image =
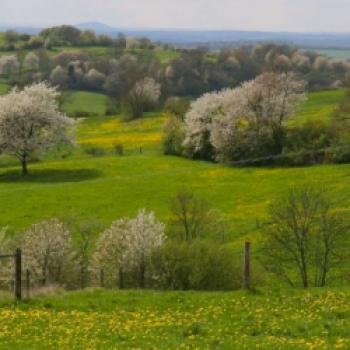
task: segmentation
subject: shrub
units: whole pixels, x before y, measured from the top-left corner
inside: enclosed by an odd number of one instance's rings
[[[327,159],[327,149],[331,147],[336,137],[334,130],[331,125],[309,122],[304,125],[292,128],[288,130],[286,138],[286,144],[283,151],[285,157],[281,162],[290,165],[307,165],[314,164],[326,161]],[[330,158],[330,153],[328,159]]]
[[[179,118],[184,121],[184,117],[190,108],[190,104],[191,102],[189,98],[171,97],[166,101],[165,106],[165,110],[166,112]]]
[[[207,241],[197,241],[193,243],[172,241],[167,243],[153,254],[153,266],[156,286],[166,289],[185,290],[191,289],[198,290],[232,290],[240,288],[241,284],[240,273],[241,269],[235,255],[232,253],[232,249],[229,245],[219,244]]]
[[[98,157],[106,155],[106,150],[102,148],[99,148],[95,146],[92,146],[85,149],[85,153],[94,157]]]
[[[124,154],[124,148],[123,144],[117,144],[114,146],[115,154],[119,156],[123,156]]]
[[[169,155],[181,155],[183,152],[183,147],[182,145],[185,137],[185,133],[184,124],[178,117],[170,117],[164,127],[163,134],[163,150],[164,154]]]
[[[116,115],[120,113],[120,106],[119,102],[112,98],[108,98],[106,108],[106,116],[111,116]]]

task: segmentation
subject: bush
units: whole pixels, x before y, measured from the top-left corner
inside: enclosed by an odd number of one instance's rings
[[[329,160],[330,154],[327,158],[327,150],[333,145],[336,135],[334,128],[328,124],[318,124],[311,122],[309,122],[301,126],[289,129],[286,138],[286,144],[283,151],[285,155],[281,162],[290,165],[308,165],[320,163]]]
[[[175,97],[171,97],[166,101],[165,106],[165,110],[166,112],[183,120],[185,115],[188,111],[190,107],[190,103],[191,103],[190,99],[186,98]]]
[[[177,117],[170,117],[164,127],[163,134],[163,150],[164,154],[169,155],[181,155],[183,152],[183,146],[182,146],[185,136],[184,123]]]
[[[241,284],[240,273],[241,269],[235,255],[232,252],[232,248],[225,244],[219,244],[207,241],[197,241],[193,243],[179,242],[171,241],[159,249],[153,256],[153,267],[156,278],[155,283],[160,287],[167,289],[175,289],[186,290],[190,289],[199,290],[232,290],[240,288]]]
[[[106,110],[106,116],[111,116],[116,115],[120,113],[120,104],[115,99],[111,98],[110,97],[107,101]]]
[[[119,156],[123,156],[124,154],[124,148],[123,144],[117,144],[114,146],[115,154]]]
[[[86,118],[96,116],[96,113],[93,113],[85,111],[77,110],[78,111],[69,112],[68,115],[73,118]]]
[[[94,157],[98,157],[106,155],[106,150],[101,148],[99,148],[95,146],[92,146],[85,149],[85,153]]]

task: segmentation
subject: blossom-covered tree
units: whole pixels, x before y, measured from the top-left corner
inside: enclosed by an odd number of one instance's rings
[[[100,90],[102,89],[104,85],[106,80],[106,76],[102,73],[95,69],[90,69],[86,75],[85,74],[85,79],[87,84],[90,89],[96,90]]]
[[[59,94],[55,88],[50,87],[45,83],[37,83],[26,87],[21,91],[15,88],[7,95],[0,97],[0,150],[4,153],[11,154],[18,158],[22,166],[22,174],[27,175],[28,171],[27,165],[31,157],[34,152],[43,152],[58,144],[65,143],[71,143],[72,139],[70,130],[74,122],[59,111],[57,100]]]
[[[138,81],[129,93],[127,99],[127,103],[133,118],[137,118],[142,117],[144,112],[146,108],[153,106],[158,103],[161,93],[161,88],[160,84],[155,81],[154,79],[150,78],[145,78],[144,80]]]
[[[60,283],[65,280],[67,271],[71,269],[71,265],[73,257],[72,244],[72,236],[70,230],[61,222],[57,219],[53,219],[32,225],[22,236],[22,245],[25,267],[29,269],[34,279],[41,282],[45,285],[47,283]]]
[[[66,70],[60,66],[56,66],[52,71],[50,75],[50,81],[53,86],[57,86],[61,88],[65,88],[68,84],[69,83],[69,79],[68,74]]]
[[[126,219],[120,219],[113,222],[112,225],[101,234],[96,243],[96,248],[93,257],[93,269],[98,271],[103,270],[105,274],[106,279],[116,281],[120,288],[124,287],[123,279],[123,275],[126,268],[126,259],[127,241],[126,237],[129,230],[129,221]]]
[[[211,158],[215,156],[232,159],[252,155],[256,152],[260,155],[266,152],[280,153],[283,147],[284,121],[292,116],[297,106],[304,98],[305,82],[297,80],[293,73],[278,73],[267,72],[235,89],[226,90],[216,93],[206,94],[193,103],[185,118],[186,126],[186,136],[184,144],[191,154],[203,158]]]
[[[130,266],[136,268],[138,272],[139,282],[139,286],[144,289],[145,285],[145,279],[147,267],[150,261],[152,252],[163,244],[165,240],[165,233],[164,235],[165,226],[157,220],[153,212],[148,213],[145,209],[141,209],[136,217],[129,221],[129,231],[126,237],[127,257]]]
[[[39,57],[33,52],[29,52],[25,57],[23,63],[25,68],[30,70],[35,71],[39,69],[39,66],[40,62]]]
[[[8,55],[10,56],[4,56],[0,58],[0,74],[2,74],[10,76],[19,72],[20,64],[18,60],[17,56],[13,55]]]
[[[165,241],[164,229],[164,225],[157,220],[153,212],[147,213],[143,208],[134,219],[123,218],[112,223],[111,227],[103,232],[97,241],[93,259],[95,269],[104,269],[105,277],[109,280],[116,281],[120,288],[124,287],[124,274],[136,271],[138,275],[138,282],[140,287],[144,287],[146,274],[150,261],[152,252]]]
[[[4,259],[0,259],[0,279],[9,283],[14,280],[14,267],[15,269],[14,259],[8,258]],[[7,229],[8,228],[4,227],[0,229],[0,254],[11,254],[15,249],[13,245],[13,241],[9,239],[8,235],[7,234]]]

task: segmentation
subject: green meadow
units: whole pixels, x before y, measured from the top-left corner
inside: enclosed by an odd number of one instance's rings
[[[196,292],[114,291],[95,289],[88,289],[80,292],[61,293],[55,296],[40,297],[17,305],[10,301],[2,301],[0,311],[1,332],[0,337],[0,349],[29,350],[78,350],[146,349],[206,349],[220,349],[307,350],[349,349],[350,345],[349,333],[350,321],[350,293],[348,289],[298,290],[261,290],[248,293],[243,291],[206,293]]]
[[[309,167],[259,167],[235,168],[203,161],[195,161],[177,157],[163,156],[161,146],[161,132],[166,116],[162,113],[147,113],[144,119],[128,122],[121,116],[106,117],[100,116],[80,119],[77,126],[77,148],[58,150],[29,165],[31,173],[26,179],[19,176],[19,167],[14,159],[4,156],[0,163],[0,221],[3,226],[8,226],[9,232],[16,232],[39,220],[56,217],[66,221],[83,222],[91,220],[97,221],[106,226],[119,217],[134,215],[139,208],[146,208],[155,212],[159,218],[165,222],[169,222],[171,198],[183,187],[192,188],[196,194],[208,200],[213,208],[220,210],[227,215],[231,223],[229,235],[232,240],[237,243],[248,237],[253,240],[258,240],[260,233],[257,223],[265,220],[269,203],[284,193],[288,186],[307,182],[320,184],[329,187],[331,192],[340,200],[338,206],[344,210],[348,210],[350,191],[347,179],[350,175],[350,165],[324,165]],[[311,118],[327,118],[343,95],[343,90],[312,93],[300,111],[300,120]],[[70,111],[79,110],[85,106],[86,110],[103,111],[105,96],[84,92],[74,92],[65,108]],[[116,145],[123,145],[125,155],[119,156],[115,150]]]

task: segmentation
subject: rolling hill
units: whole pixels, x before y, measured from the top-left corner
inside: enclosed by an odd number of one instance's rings
[[[91,117],[81,120],[79,124],[77,141],[80,146],[74,149],[63,149],[45,157],[39,162],[30,165],[31,174],[27,179],[19,176],[19,167],[14,159],[6,157],[1,160],[0,177],[0,222],[13,233],[43,219],[58,217],[64,220],[74,219],[79,222],[95,220],[106,226],[119,217],[134,215],[138,209],[143,207],[154,211],[161,220],[168,222],[170,218],[170,201],[177,191],[185,186],[193,188],[197,195],[206,198],[212,206],[224,212],[232,223],[229,234],[231,240],[239,243],[246,237],[258,240],[260,233],[257,229],[256,223],[265,219],[268,204],[286,190],[287,186],[307,182],[327,185],[339,200],[339,207],[344,208],[349,204],[350,190],[346,180],[350,173],[350,165],[322,165],[310,167],[280,168],[267,167],[253,168],[232,168],[222,165],[201,161],[195,161],[177,157],[163,156],[161,148],[161,132],[166,116],[161,113],[148,113],[144,119],[127,122],[120,116],[105,117],[101,116]],[[300,112],[299,122],[303,122],[308,118],[327,118],[336,104],[342,98],[344,91],[339,91],[312,93]],[[69,110],[78,104],[102,110],[100,95],[79,92],[74,94]],[[125,154],[119,157],[115,150],[115,145],[123,145]]]

